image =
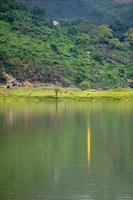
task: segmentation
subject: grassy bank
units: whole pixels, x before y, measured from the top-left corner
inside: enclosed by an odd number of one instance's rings
[[[60,100],[84,100],[133,100],[133,89],[115,89],[103,91],[89,90],[82,91],[82,90],[75,88],[60,88],[57,95],[57,99]],[[55,89],[54,87],[50,87],[40,86],[33,87],[27,88],[29,87],[19,88],[15,88],[7,89],[2,86],[0,88],[0,97],[11,98],[11,97],[18,98],[34,98],[42,100],[47,99],[56,99]]]

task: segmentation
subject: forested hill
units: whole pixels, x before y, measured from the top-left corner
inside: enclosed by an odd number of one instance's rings
[[[5,74],[11,75],[20,82],[28,80],[28,81],[42,83],[53,83],[58,82],[64,86],[75,85],[84,88],[105,88],[133,86],[133,26],[129,27],[114,24],[111,26],[106,23],[90,21],[83,19],[75,21],[66,21],[62,20],[56,21],[50,20],[47,16],[47,9],[43,7],[38,8],[36,7],[30,8],[20,3],[20,0],[1,0],[0,9],[0,82],[5,81]]]
[[[133,25],[133,0],[24,0],[25,4],[28,6],[36,6],[45,7],[47,10],[47,16],[52,19],[58,19],[63,20],[61,19],[70,20],[77,20],[82,18],[87,19],[91,21],[101,22],[105,22],[111,24],[115,22],[123,24],[129,26]]]

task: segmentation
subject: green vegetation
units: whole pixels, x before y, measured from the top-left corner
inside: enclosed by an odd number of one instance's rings
[[[64,1],[62,0],[24,0],[25,4],[29,7],[39,6],[40,8],[45,7],[47,16],[51,19],[66,20],[70,20],[68,21],[74,20],[78,20],[82,18],[92,21],[106,23],[115,26],[118,30],[121,26],[121,28],[125,29],[125,27],[133,26],[132,16],[133,6],[133,1],[131,0],[127,0],[127,2],[122,0],[75,0],[77,1],[71,0]]]
[[[80,83],[79,86],[80,89],[85,90],[92,88],[91,87],[90,83],[88,81],[84,81]]]
[[[49,20],[46,15],[47,11],[45,8],[27,8],[16,0],[12,1],[8,0],[2,0],[0,6],[0,82],[4,82],[5,78],[4,74],[10,74],[20,82],[26,81],[27,80],[31,82],[42,83],[59,83],[63,86],[76,86],[82,89],[105,89],[121,87],[133,87],[133,32],[131,26],[122,32],[122,28],[108,25],[84,20],[75,21],[71,22],[61,21],[58,25],[54,25],[52,20]]]
[[[54,86],[55,97],[56,101],[58,99],[58,95],[60,91],[61,90],[59,85],[56,83]]]
[[[30,98],[42,100],[46,99],[48,100],[52,99],[65,100],[77,100],[75,101],[82,100],[92,101],[101,100],[109,100],[118,101],[133,100],[133,89],[125,89],[121,88],[113,89],[105,91],[89,90],[81,90],[77,88],[62,88],[58,86],[54,87],[50,86],[39,86],[35,87],[36,86],[28,88],[24,87],[25,88],[14,88],[8,89],[1,87],[0,90],[0,96],[5,99],[8,98],[18,98],[25,99]]]

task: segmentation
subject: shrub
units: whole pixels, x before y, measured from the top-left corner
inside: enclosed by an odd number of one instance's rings
[[[82,81],[79,85],[79,88],[83,90],[86,90],[91,88],[91,86],[90,82],[86,81]]]
[[[120,43],[119,39],[115,38],[111,39],[110,39],[108,43],[109,43],[109,45],[113,48],[120,48],[121,47],[121,43]]]

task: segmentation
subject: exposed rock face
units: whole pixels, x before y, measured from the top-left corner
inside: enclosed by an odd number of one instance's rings
[[[25,87],[32,87],[32,83],[28,81],[26,81],[22,83],[22,86]]]
[[[8,74],[4,72],[3,75],[6,81],[6,86],[7,88],[11,88],[17,86],[19,86],[20,88],[21,84],[20,82],[19,82],[14,78],[13,77],[13,76]]]
[[[17,81],[14,77],[13,79],[13,76],[6,73],[4,73],[4,76],[6,80],[6,88],[19,87],[32,87],[32,83],[28,81],[21,82]]]

